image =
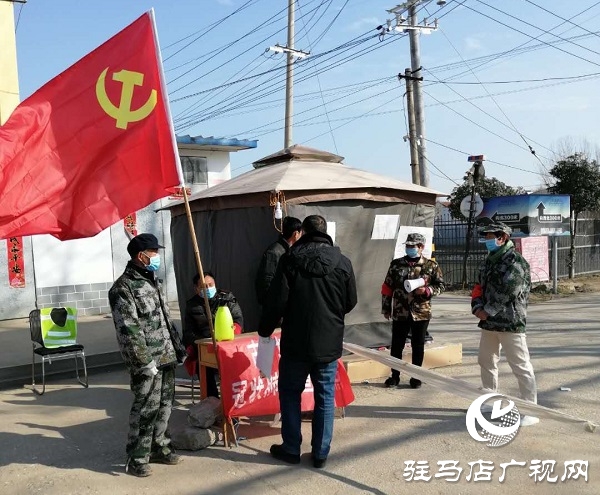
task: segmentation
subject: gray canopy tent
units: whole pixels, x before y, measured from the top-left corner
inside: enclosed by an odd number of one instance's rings
[[[376,215],[399,215],[399,226],[433,227],[436,196],[442,196],[437,191],[342,165],[343,157],[313,149],[296,145],[254,162],[254,170],[190,196],[189,202],[204,270],[214,273],[218,288],[231,290],[241,306],[244,316],[244,331],[256,331],[261,311],[255,292],[255,278],[261,257],[266,247],[278,238],[274,213],[276,201],[280,201],[285,215],[302,219],[311,214],[321,215],[329,222],[335,222],[335,242],[352,261],[357,281],[358,305],[347,317],[346,340],[369,347],[390,345],[392,327],[381,315],[381,286],[395,249],[396,239],[371,239]],[[179,305],[183,315],[186,300],[194,295],[192,278],[197,271],[184,205],[180,202],[166,206],[171,212],[171,232]]]

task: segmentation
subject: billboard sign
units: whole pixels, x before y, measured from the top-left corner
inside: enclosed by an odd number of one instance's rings
[[[570,195],[531,194],[527,195],[505,196],[491,198],[484,200],[484,207],[477,219],[477,225],[483,225],[498,222],[502,222],[513,228],[513,237],[542,236],[555,236],[570,235]]]

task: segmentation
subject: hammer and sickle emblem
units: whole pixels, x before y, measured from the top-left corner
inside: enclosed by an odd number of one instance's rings
[[[96,84],[96,95],[99,103],[102,108],[108,115],[116,120],[116,127],[120,129],[127,129],[128,123],[139,121],[147,117],[153,110],[157,102],[157,92],[153,88],[147,101],[139,108],[135,110],[131,109],[134,87],[143,85],[144,74],[142,73],[124,70],[113,74],[112,79],[122,84],[121,96],[119,106],[115,106],[108,97],[105,86],[105,80],[108,69],[107,67],[99,77]]]

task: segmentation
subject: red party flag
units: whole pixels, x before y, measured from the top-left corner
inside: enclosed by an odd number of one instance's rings
[[[173,187],[180,185],[179,167],[152,14],[148,12],[31,95],[16,108],[4,126],[0,127],[0,238],[38,234],[50,234],[62,240],[91,237],[128,215],[169,194]]]

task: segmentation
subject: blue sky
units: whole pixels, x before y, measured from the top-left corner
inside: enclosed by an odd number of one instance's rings
[[[434,0],[420,7],[419,19],[439,17],[439,30],[421,38],[428,157],[430,161],[430,187],[449,193],[468,169],[467,154],[486,154],[486,173],[510,185],[533,189],[543,183],[542,168],[551,165],[553,152],[567,136],[577,145],[584,140],[595,146],[600,140],[597,118],[600,97],[597,89],[600,70],[600,2],[585,0],[571,3],[553,0],[450,0],[441,9]],[[287,0],[222,0],[132,1],[30,0],[25,4],[15,3],[15,11],[20,90],[23,99],[149,9],[154,6],[177,134],[258,139],[258,149],[231,154],[233,176],[251,170],[251,162],[283,148],[284,86],[284,55],[264,52],[269,46],[286,43]],[[407,134],[404,99],[405,85],[394,77],[410,65],[408,37],[392,34],[379,41],[375,27],[392,16],[385,11],[397,5],[391,0],[297,0],[296,48],[311,52],[311,56],[296,64],[294,142],[344,155],[345,164],[411,182],[409,146],[402,138]],[[531,145],[540,159],[528,152]]]

